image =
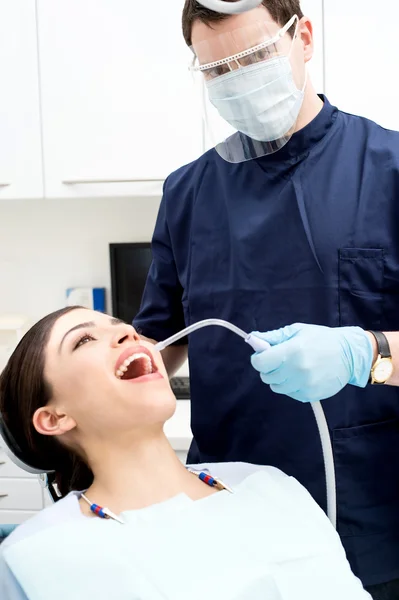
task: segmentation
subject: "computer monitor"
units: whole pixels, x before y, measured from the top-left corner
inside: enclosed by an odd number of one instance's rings
[[[149,269],[152,261],[151,244],[149,243],[114,243],[110,244],[111,293],[112,301],[112,315],[130,324],[139,311],[142,297]]]

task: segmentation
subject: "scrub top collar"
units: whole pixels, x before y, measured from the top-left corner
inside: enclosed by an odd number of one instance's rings
[[[299,131],[294,134],[287,144],[278,151],[256,160],[263,167],[268,163],[291,161],[300,159],[306,154],[319,142],[324,138],[334,124],[338,114],[338,109],[330,104],[327,98],[323,95],[319,95],[324,104],[321,110],[318,114],[309,124]]]

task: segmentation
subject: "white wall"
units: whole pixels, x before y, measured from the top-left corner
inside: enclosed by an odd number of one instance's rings
[[[76,286],[105,287],[107,291],[107,312],[111,312],[109,252],[108,244],[112,242],[145,242],[151,239],[159,206],[160,198],[149,197],[145,198],[42,200],[17,200],[0,202],[0,314],[16,313],[26,315],[32,323],[46,314],[65,305],[65,289]],[[177,375],[189,375],[187,361]],[[5,361],[0,355],[0,369]]]
[[[0,313],[22,313],[34,320],[65,305],[65,289],[76,286],[107,287],[107,309],[111,311],[110,296],[109,242],[138,242],[151,240],[160,198],[130,199],[119,198],[114,200],[109,199],[9,201],[0,202]]]

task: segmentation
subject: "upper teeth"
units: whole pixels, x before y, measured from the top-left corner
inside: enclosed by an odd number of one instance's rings
[[[150,373],[152,372],[152,362],[150,357],[144,353],[140,352],[132,355],[125,360],[118,368],[116,372],[116,377],[121,378],[128,369],[129,365],[135,360],[144,358],[147,362],[146,366],[146,370]]]

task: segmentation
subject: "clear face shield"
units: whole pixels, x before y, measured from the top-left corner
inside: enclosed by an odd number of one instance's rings
[[[289,140],[293,134],[302,105],[306,83],[306,69],[301,55],[292,51],[297,40],[298,18],[295,14],[281,30],[274,22],[258,22],[236,30],[214,36],[194,44],[192,48],[195,58],[191,68],[200,94],[208,144],[215,147],[220,156],[228,162],[237,163],[271,154],[282,148]],[[288,32],[295,27],[295,33],[292,38]]]

